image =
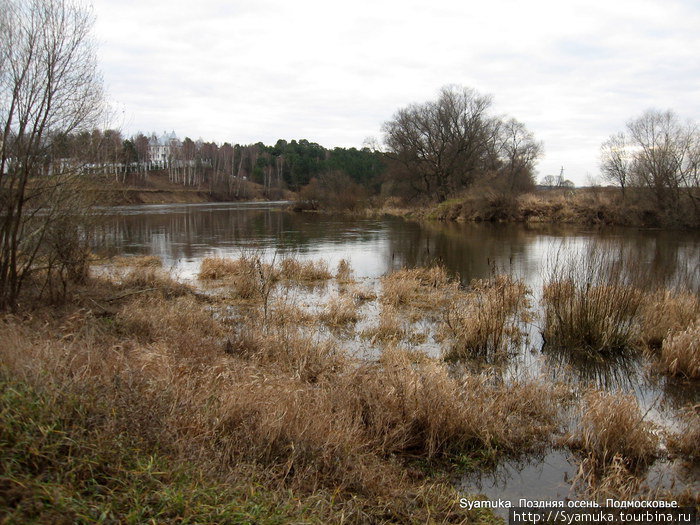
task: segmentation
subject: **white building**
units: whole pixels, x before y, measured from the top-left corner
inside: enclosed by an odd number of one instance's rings
[[[175,150],[181,146],[181,143],[174,131],[169,133],[165,132],[158,138],[155,133],[152,133],[149,139],[149,157],[150,161],[164,165],[174,156]]]

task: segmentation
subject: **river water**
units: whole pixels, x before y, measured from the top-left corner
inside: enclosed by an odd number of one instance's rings
[[[210,256],[236,257],[251,249],[270,258],[324,259],[333,269],[342,258],[350,261],[356,277],[372,286],[383,275],[394,269],[441,263],[465,284],[476,278],[486,278],[504,271],[524,280],[533,289],[533,303],[537,305],[544,280],[555,258],[577,257],[594,247],[635,268],[638,279],[697,291],[700,287],[700,237],[697,233],[627,229],[604,229],[555,225],[420,223],[394,217],[372,218],[352,218],[330,215],[288,213],[284,203],[218,203],[129,206],[103,210],[105,220],[98,233],[98,245],[117,255],[157,255],[178,278],[194,282],[202,258]],[[679,407],[700,401],[698,386],[672,383],[648,373],[648,364],[641,355],[601,365],[571,361],[543,350],[536,321],[521,352],[510,361],[506,373],[512,376],[536,376],[546,380],[564,380],[635,393],[647,418],[672,428]],[[571,496],[569,481],[576,474],[576,463],[565,451],[557,450],[520,462],[505,461],[491,472],[479,475],[468,473],[456,482],[465,492],[482,494],[495,499],[560,499]],[[661,486],[675,484],[700,490],[698,472],[659,460],[650,473]],[[434,354],[436,346],[428,340],[421,349]],[[356,350],[364,344],[359,338],[353,342]],[[366,315],[377,313],[370,308]]]

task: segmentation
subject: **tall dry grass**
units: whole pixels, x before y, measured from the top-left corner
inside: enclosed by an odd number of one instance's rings
[[[445,267],[441,266],[433,266],[424,268],[405,268],[394,272],[382,278],[382,289],[380,300],[383,304],[393,307],[407,306],[426,309],[435,309],[444,304],[457,291],[459,284],[456,279],[450,277]]]
[[[630,269],[622,267],[621,263],[599,249],[595,249],[582,254],[576,254],[564,261],[556,260],[549,272],[543,289],[544,323],[542,333],[547,345],[598,354],[608,354],[622,351],[636,346],[638,339],[637,319],[643,300],[643,293],[630,283]]]
[[[683,412],[681,416],[681,427],[679,432],[669,435],[667,441],[669,449],[673,454],[681,456],[693,463],[700,464],[700,448],[698,445],[700,442],[700,405],[696,404],[695,406],[688,406]]]
[[[285,258],[280,261],[279,268],[281,278],[291,281],[306,283],[321,281],[325,281],[333,277],[328,268],[327,262],[323,260],[316,260],[302,261],[292,258]]]
[[[576,431],[569,439],[570,446],[583,452],[592,467],[599,471],[603,471],[621,458],[628,470],[633,470],[648,466],[656,458],[659,440],[652,423],[645,421],[634,396],[618,393],[608,393],[600,391],[591,391],[585,397],[581,419]]]
[[[442,333],[452,342],[444,355],[445,359],[452,360],[473,357],[493,358],[504,354],[523,337],[522,323],[529,319],[529,290],[523,282],[506,275],[500,275],[490,279],[472,281],[469,291],[454,298],[444,310]]]
[[[640,309],[640,334],[641,342],[648,347],[654,349],[660,348],[664,339],[675,333],[686,329],[697,317],[700,310],[700,300],[696,294],[669,290],[661,290],[647,294]]]
[[[670,376],[694,380],[700,379],[700,318],[690,324],[685,330],[670,333],[663,341],[658,362],[658,368],[664,373]]]
[[[359,319],[358,307],[356,303],[352,298],[335,296],[330,299],[319,314],[319,319],[324,323],[332,327],[339,327],[347,325],[351,323],[356,323]]]
[[[351,266],[349,261],[346,259],[341,259],[337,266],[335,277],[338,282],[346,284],[354,282],[353,276],[354,272]]]

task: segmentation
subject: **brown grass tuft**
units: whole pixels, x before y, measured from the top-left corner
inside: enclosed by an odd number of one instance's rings
[[[562,263],[557,261],[551,270],[543,290],[544,320],[543,335],[547,345],[600,354],[618,353],[634,347],[638,344],[637,324],[639,311],[644,297],[638,289],[628,283],[627,269],[601,250],[596,249],[579,256],[572,256]]]
[[[333,297],[325,306],[324,310],[319,315],[319,319],[324,323],[333,327],[338,327],[359,321],[359,315],[357,311],[357,306],[354,300],[344,297]]]
[[[585,406],[577,433],[570,437],[569,442],[571,446],[585,452],[598,470],[603,470],[613,463],[614,458],[619,455],[624,461],[627,468],[632,470],[649,465],[655,459],[658,445],[658,437],[654,431],[654,425],[644,421],[635,397],[631,395],[607,393],[593,390],[587,394],[584,401]]]
[[[201,280],[218,280],[241,273],[241,266],[244,259],[234,259],[215,257],[207,257],[202,260],[198,277]]]
[[[646,295],[640,311],[640,335],[642,343],[653,349],[661,348],[662,342],[671,335],[687,328],[697,317],[700,310],[700,300],[697,295],[686,292],[675,292],[668,290],[662,290]]]
[[[150,255],[145,256],[133,256],[129,257],[123,256],[114,258],[113,263],[116,266],[127,266],[137,268],[161,268],[163,263],[161,257]]]
[[[335,277],[338,282],[343,283],[350,283],[354,282],[353,275],[353,271],[349,261],[346,259],[341,259],[338,264]]]
[[[393,307],[408,306],[427,309],[436,309],[449,300],[450,295],[457,291],[459,284],[456,280],[451,279],[445,268],[440,265],[427,268],[400,269],[382,278],[382,291],[380,299],[382,303]]]
[[[700,319],[698,319],[684,330],[675,333],[671,332],[663,341],[658,364],[660,370],[667,375],[694,380],[700,379]]]
[[[236,259],[214,258],[205,258],[202,262],[198,276],[200,280],[210,281],[223,279],[227,285],[230,285],[233,296],[239,299],[261,301],[266,303],[279,276],[273,265],[263,262],[260,255],[244,255]]]
[[[691,462],[696,464],[700,463],[700,448],[698,445],[700,442],[700,404],[687,407],[682,415],[682,424],[681,431],[670,435],[667,442],[669,448],[674,454],[682,456]]]
[[[443,334],[451,339],[452,343],[450,347],[445,353],[444,357],[449,360],[473,357],[494,358],[507,352],[513,344],[518,342],[523,334],[520,323],[528,319],[530,305],[528,300],[529,290],[521,280],[515,280],[505,274],[486,280],[473,280],[469,292],[456,298],[445,308],[444,315]]]
[[[288,280],[305,283],[319,281],[323,281],[333,278],[328,268],[327,262],[323,260],[313,261],[301,261],[291,258],[285,258],[280,263],[280,269],[281,277]]]

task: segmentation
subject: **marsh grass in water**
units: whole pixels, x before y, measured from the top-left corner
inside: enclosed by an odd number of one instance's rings
[[[529,310],[530,304],[528,298],[530,292],[523,282],[506,275],[499,275],[489,279],[472,281],[467,292],[454,296],[443,311],[443,323],[442,332],[452,342],[444,354],[446,360],[466,359],[478,357],[493,361],[503,356],[524,337],[523,324],[531,319]]]
[[[543,291],[542,301],[544,314],[542,334],[546,344],[578,351],[604,355],[622,351],[635,347],[637,343],[637,316],[643,301],[643,294],[630,283],[629,268],[623,269],[621,262],[595,248],[587,253],[574,255],[564,260],[556,259],[547,276]]]

